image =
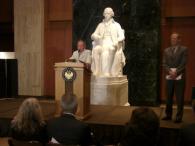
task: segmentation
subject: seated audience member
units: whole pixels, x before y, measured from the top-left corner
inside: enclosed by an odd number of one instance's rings
[[[195,146],[195,123],[192,124],[186,125],[185,125],[181,128],[179,137],[178,146]],[[192,101],[192,108],[194,116],[195,116],[195,99],[193,100]]]
[[[49,139],[47,135],[46,125],[44,121],[41,108],[38,100],[34,98],[29,98],[25,100],[24,100],[21,106],[20,107],[18,112],[14,118],[11,123],[11,135],[14,139],[22,141],[38,141],[42,143],[45,143],[49,141]]]
[[[158,117],[152,109],[146,108],[138,108],[133,111],[132,116],[129,123],[127,125],[125,130],[126,130],[125,134],[120,144],[120,146],[154,146],[158,143],[157,142],[159,131],[159,119]]]
[[[61,103],[62,111],[62,115],[59,117],[52,119],[49,121],[48,122],[48,128],[47,126],[49,136],[50,136],[52,144],[53,143],[57,143],[69,145],[75,145],[77,144],[86,146],[90,144],[91,140],[91,136],[89,127],[84,123],[76,119],[75,114],[77,110],[77,101],[75,96],[73,95],[69,98],[64,97],[66,96],[62,96]]]

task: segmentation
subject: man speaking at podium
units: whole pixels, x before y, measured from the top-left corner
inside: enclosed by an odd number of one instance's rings
[[[89,68],[90,70],[91,60],[91,50],[86,49],[86,45],[84,41],[82,40],[78,40],[77,43],[77,50],[73,52],[72,56],[68,59],[65,61],[72,62],[79,62],[84,63],[84,64],[88,70]]]

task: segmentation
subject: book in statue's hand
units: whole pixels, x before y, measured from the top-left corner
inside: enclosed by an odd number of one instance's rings
[[[85,66],[86,63],[80,60],[79,61],[79,62],[84,64]]]

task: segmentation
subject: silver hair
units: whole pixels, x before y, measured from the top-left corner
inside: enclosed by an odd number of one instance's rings
[[[114,12],[112,8],[111,7],[107,7],[104,9],[103,16],[105,13],[105,11],[110,11],[111,12],[111,16],[114,17]]]
[[[68,113],[66,112],[70,113],[74,113],[73,114],[76,112],[78,104],[77,99],[78,98],[74,95],[71,95],[67,97],[66,98],[64,94],[61,99],[61,106],[64,113]]]

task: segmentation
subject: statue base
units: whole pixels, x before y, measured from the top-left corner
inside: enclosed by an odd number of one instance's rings
[[[116,77],[100,77],[92,76],[91,79],[91,100],[91,104],[96,105],[122,105],[120,106],[128,105],[128,81],[126,76]]]

